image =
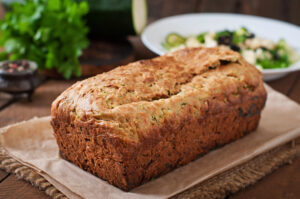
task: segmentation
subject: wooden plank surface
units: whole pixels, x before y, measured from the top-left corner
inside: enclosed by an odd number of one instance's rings
[[[168,16],[193,12],[195,11],[195,8],[198,1],[196,0],[189,0],[184,2],[184,1],[181,2],[177,0],[155,0],[153,1],[148,1],[149,13],[149,17],[153,19],[156,19]]]
[[[10,176],[0,183],[0,198],[3,199],[50,199],[47,195],[36,188],[35,188],[30,184],[24,181],[18,180],[14,175],[10,175]]]
[[[2,170],[0,170],[0,184],[4,179],[5,181],[5,178],[9,176],[9,175],[11,175],[6,172]]]
[[[12,103],[13,103],[13,97],[11,95],[4,93],[0,93],[0,111],[5,108]]]
[[[231,199],[241,199],[248,198],[257,199],[261,198],[266,199],[299,199],[300,195],[299,193],[300,179],[299,171],[300,167],[300,157],[298,157],[292,164],[286,165],[281,168],[263,179],[255,184],[241,191],[230,198]]]
[[[288,21],[295,24],[300,25],[300,1],[298,0],[187,0],[183,1],[177,0],[158,0],[152,1],[148,0],[149,16],[151,20],[163,17],[175,15],[194,12],[220,12],[241,13],[266,17],[273,18],[281,20]]]
[[[298,76],[294,84],[289,93],[289,97],[294,100],[298,102],[300,101],[299,98],[300,100],[300,72],[298,72]]]
[[[289,17],[288,21],[290,21],[290,22],[295,24],[300,25],[300,11],[299,13],[300,5],[300,1],[298,0],[287,0],[288,3],[289,1]]]
[[[271,17],[276,19],[285,20],[285,14],[282,9],[282,1],[280,0],[265,1],[257,0],[252,0],[250,1],[246,0],[242,0],[241,3],[241,7],[240,11],[241,13],[255,15],[267,17]]]
[[[35,116],[38,117],[45,116],[50,114],[50,106],[53,100],[63,91],[68,87],[76,81],[49,80],[37,89],[33,95],[33,102],[30,102],[26,99],[20,99],[20,100],[1,111],[0,112],[0,127],[17,122],[30,119]]]
[[[276,90],[286,95],[290,94],[295,83],[300,77],[300,72],[297,72],[289,74],[288,75],[280,79],[269,82],[266,83],[268,84]]]
[[[201,1],[197,1],[196,12],[236,12],[239,1],[237,0],[226,0],[226,2],[224,1],[217,1],[207,0],[203,0]]]

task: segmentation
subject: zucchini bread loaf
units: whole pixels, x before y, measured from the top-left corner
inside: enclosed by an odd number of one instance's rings
[[[109,72],[78,82],[66,90],[53,102],[51,110],[52,124],[59,149],[62,157],[89,172],[122,189],[127,191],[191,161],[217,147],[238,139],[256,129],[258,125],[261,111],[265,103],[266,95],[261,74],[254,66],[249,64],[237,53],[224,48],[190,48],[171,53],[152,59],[138,61],[115,69]]]

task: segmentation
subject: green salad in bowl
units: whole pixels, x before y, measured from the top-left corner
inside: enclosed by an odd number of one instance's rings
[[[209,47],[224,46],[229,48],[242,54],[242,55],[247,61],[255,66],[260,69],[271,69],[286,68],[288,67],[300,59],[299,55],[284,39],[280,39],[277,43],[271,40],[258,37],[253,33],[249,31],[244,27],[234,30],[225,30],[214,32],[203,32],[195,36],[189,36],[185,37],[177,33],[172,33],[168,34],[162,44],[165,49],[169,51],[173,51],[184,48],[189,47],[201,47],[199,46]]]

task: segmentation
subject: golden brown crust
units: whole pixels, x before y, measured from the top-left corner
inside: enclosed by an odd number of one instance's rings
[[[97,76],[78,82],[61,94],[52,104],[52,123],[62,156],[81,167],[123,189],[128,190],[157,176],[167,172],[180,165],[185,164],[214,147],[230,142],[255,129],[258,123],[260,112],[263,107],[266,97],[261,74],[255,67],[247,63],[238,53],[222,48],[193,48],[179,51],[149,60],[138,61]]]

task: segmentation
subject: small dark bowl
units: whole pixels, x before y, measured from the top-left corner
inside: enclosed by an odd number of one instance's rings
[[[10,72],[3,70],[2,65],[6,63],[12,61],[2,61],[4,62],[0,62],[0,91],[15,95],[19,95],[24,93],[29,95],[28,96],[28,100],[29,98],[31,101],[31,96],[34,91],[34,89],[38,86],[39,82],[39,77],[37,71],[37,65],[36,63],[31,61],[26,61],[28,62],[30,67],[27,69],[22,71]]]

